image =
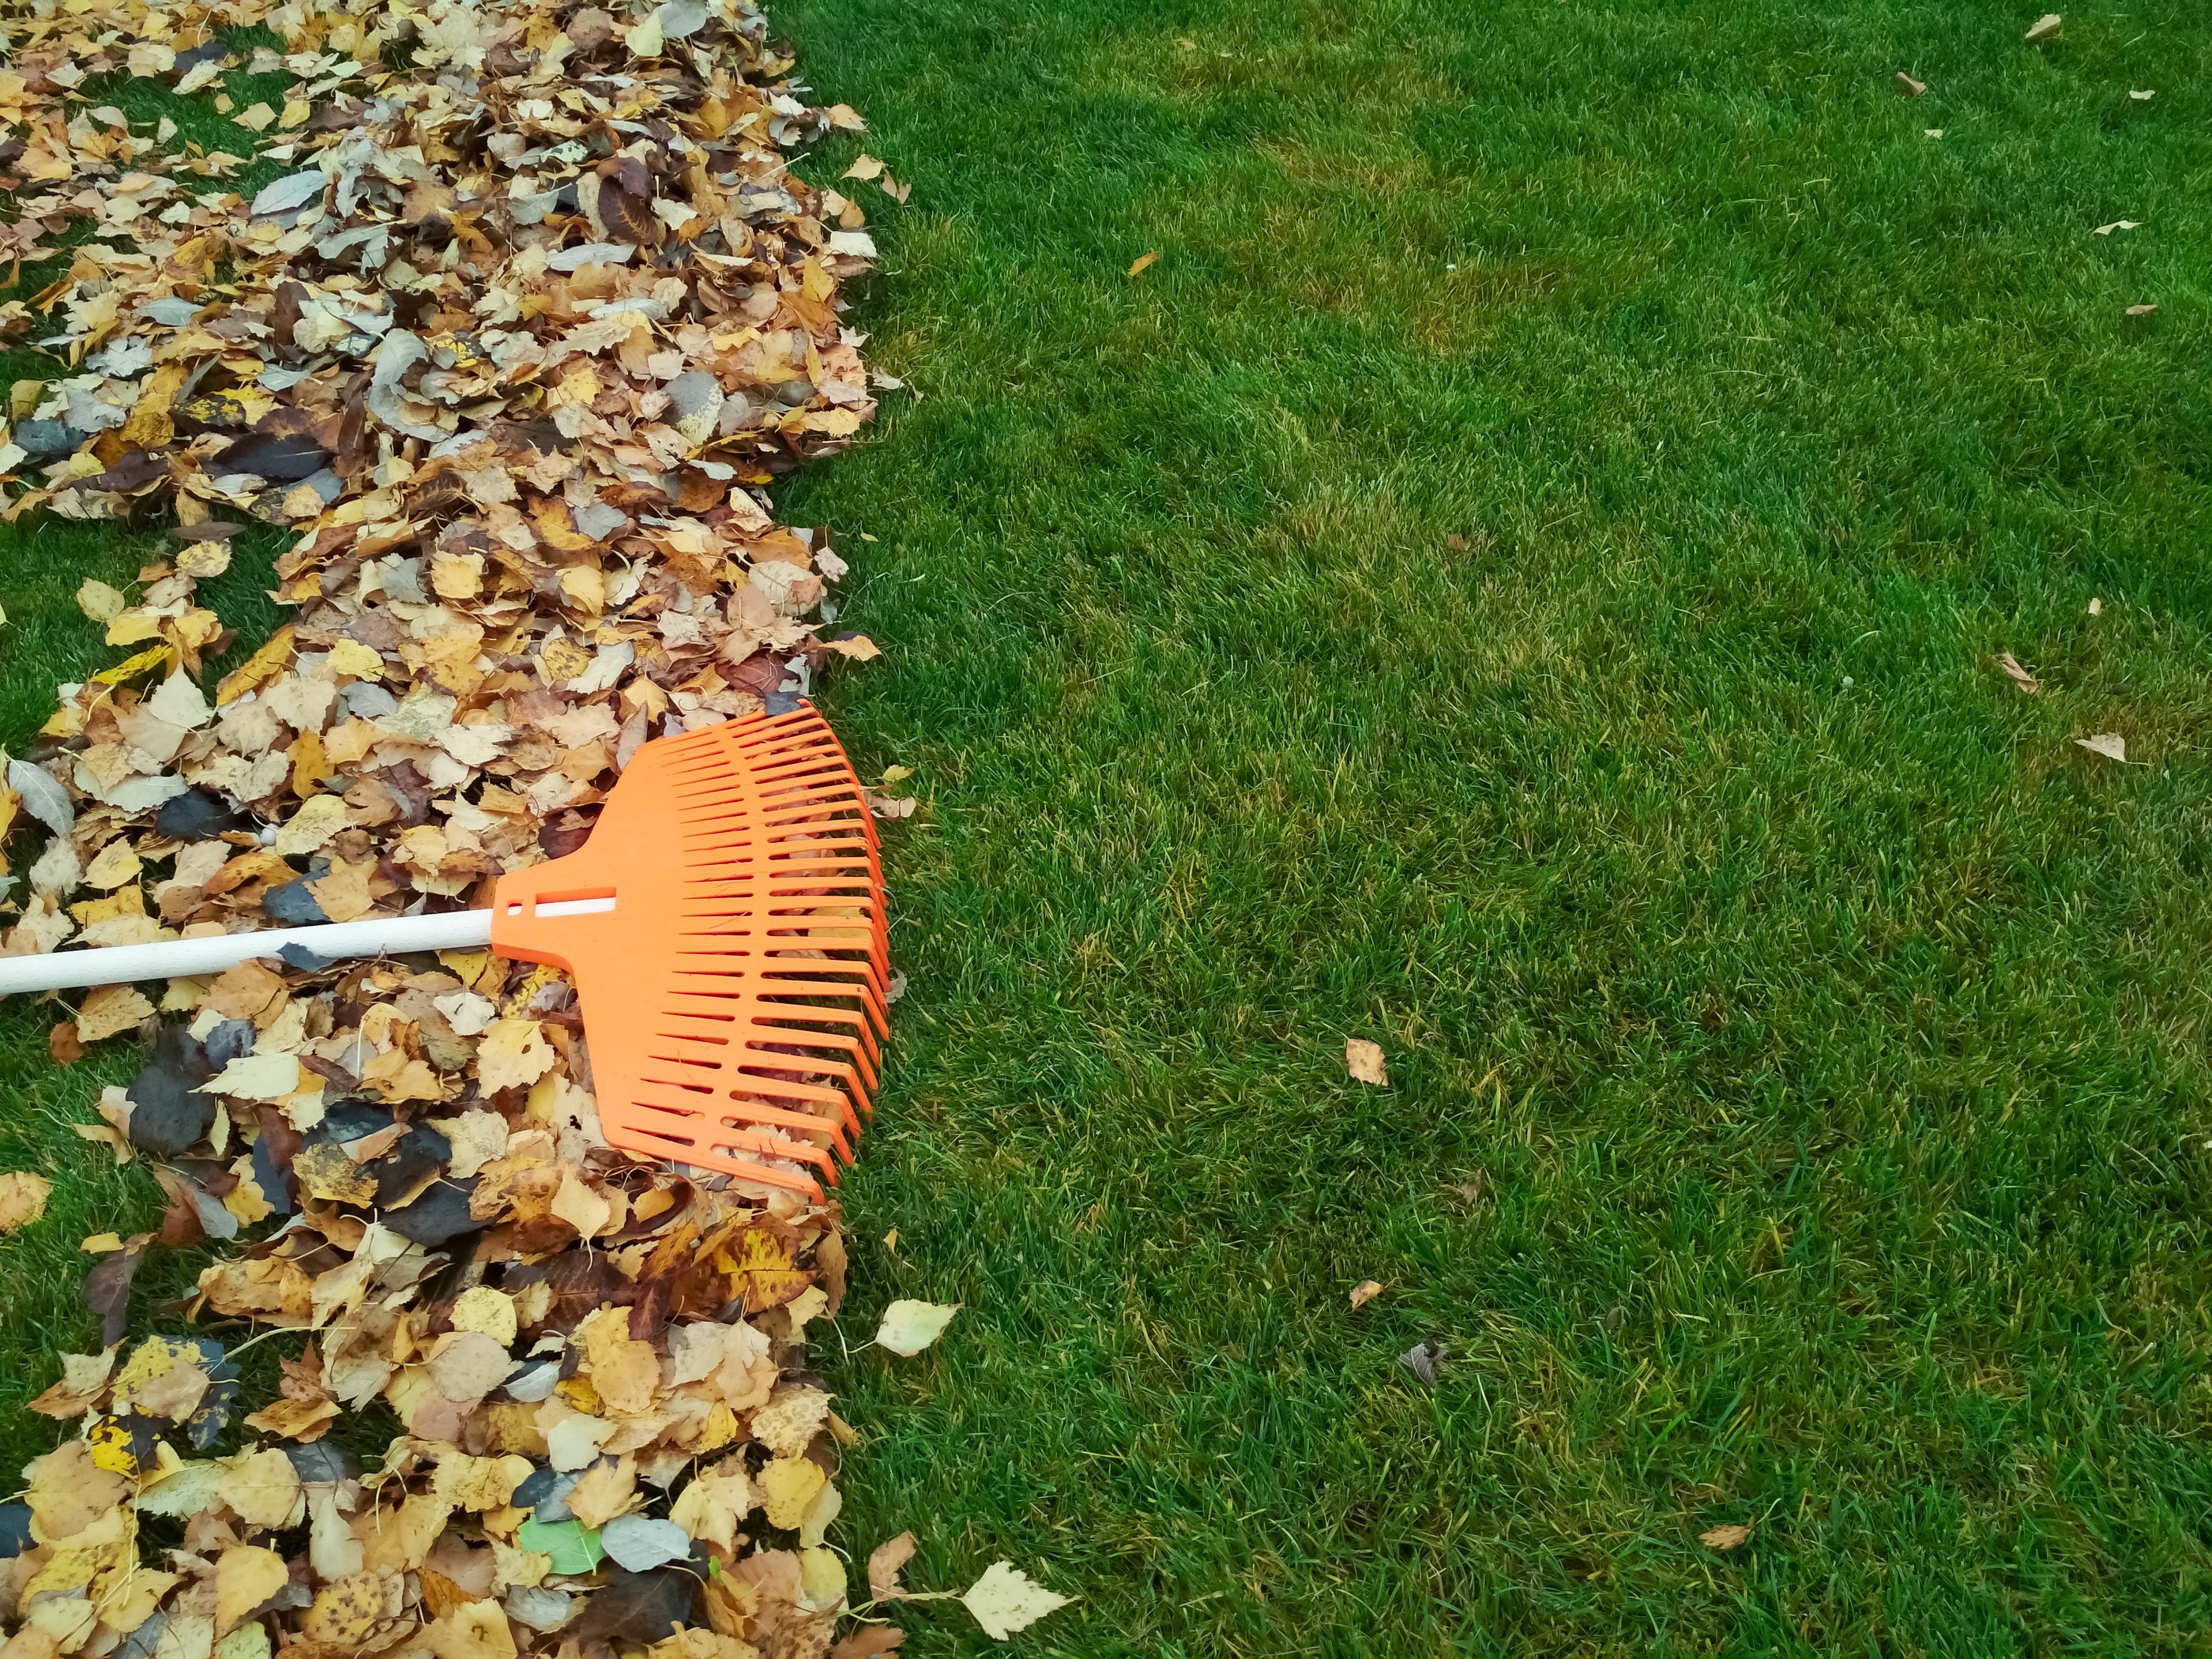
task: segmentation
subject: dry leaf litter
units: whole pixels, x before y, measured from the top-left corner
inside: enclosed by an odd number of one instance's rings
[[[744,0],[635,4],[125,4],[33,2],[2,22],[9,257],[67,254],[66,274],[0,319],[70,365],[63,379],[15,386],[0,459],[16,514],[174,515],[176,549],[126,592],[88,580],[79,600],[124,659],[63,696],[36,748],[9,763],[0,817],[46,832],[15,883],[2,949],[40,951],[471,906],[499,873],[571,850],[638,744],[796,699],[830,656],[873,656],[865,638],[824,638],[843,565],[822,537],[776,524],[761,488],[800,459],[843,447],[874,408],[838,293],[874,255],[860,201],[787,173],[788,150],[858,116],[811,106]],[[476,952],[334,965],[297,953],[202,978],[92,991],[53,1037],[58,1060],[130,1032],[152,1042],[137,1081],[105,1092],[86,1137],[151,1164],[169,1200],[157,1235],[94,1237],[84,1292],[103,1334],[35,1404],[79,1432],[26,1470],[26,1503],[0,1511],[3,1659],[564,1656],[712,1659],[888,1652],[900,1632],[866,1621],[831,1648],[852,1593],[827,1534],[840,1509],[836,1453],[854,1439],[805,1358],[809,1325],[837,1311],[846,1261],[835,1206],[616,1154],[599,1136],[580,1015],[559,973]],[[295,77],[289,97],[236,113],[286,171],[248,198],[222,185],[250,158],[177,147],[78,89],[118,70],[197,94],[247,63]],[[194,1318],[288,1334],[280,1395],[244,1416],[246,1449],[213,1455],[241,1392],[233,1356],[214,1335],[129,1341],[131,1279],[150,1249],[237,1240],[198,1279]],[[217,684],[203,672],[232,638],[198,594],[249,518],[290,528],[277,576],[294,620]],[[1000,1563],[963,1598],[994,1637],[1016,1631],[1063,1600]],[[381,1399],[402,1431],[367,1468],[328,1437],[333,1424]],[[878,1340],[902,1354],[933,1341],[952,1310],[897,1304]],[[0,1226],[34,1218],[45,1182],[15,1176]],[[881,161],[863,156],[847,178],[904,198]],[[218,32],[270,28],[285,48],[233,49]]]

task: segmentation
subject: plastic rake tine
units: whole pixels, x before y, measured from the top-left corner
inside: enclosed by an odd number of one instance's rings
[[[0,959],[0,994],[210,974],[297,945],[326,960],[488,946],[502,957],[560,966],[574,977],[584,1019],[599,1119],[611,1145],[803,1193],[817,1200],[852,1153],[875,1085],[878,1041],[887,1034],[888,949],[879,844],[858,779],[825,720],[805,704],[787,714],[752,716],[641,745],[610,796],[586,845],[569,855],[501,876],[490,908]]]

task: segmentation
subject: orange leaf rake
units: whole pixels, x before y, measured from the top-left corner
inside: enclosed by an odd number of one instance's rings
[[[501,956],[560,966],[574,977],[583,1016],[599,1117],[611,1145],[729,1174],[818,1197],[851,1157],[876,1084],[879,1040],[887,1036],[888,955],[878,840],[859,782],[827,722],[805,705],[790,713],[743,719],[641,745],[611,794],[586,846],[566,856],[501,876],[490,909],[390,918],[0,960],[0,994],[210,973],[297,945],[325,959],[489,945]]]

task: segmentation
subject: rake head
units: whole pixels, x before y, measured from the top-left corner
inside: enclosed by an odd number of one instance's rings
[[[876,1079],[878,1039],[886,1035],[888,954],[878,839],[856,776],[825,720],[805,706],[788,714],[742,719],[641,747],[580,851],[501,878],[495,899],[491,944],[502,955],[560,966],[574,975],[586,1025],[598,1110],[608,1141],[628,1151],[721,1171],[819,1198],[852,1154]],[[612,909],[544,915],[542,907],[612,898]]]

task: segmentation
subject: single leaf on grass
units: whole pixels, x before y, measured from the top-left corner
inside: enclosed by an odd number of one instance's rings
[[[51,1183],[46,1177],[29,1172],[12,1172],[0,1175],[0,1233],[11,1232],[43,1217],[51,1191]]]
[[[868,1557],[866,1571],[872,1600],[902,1599],[908,1594],[898,1583],[902,1571],[917,1550],[915,1534],[908,1530],[878,1546]]]
[[[2001,653],[1997,660],[1998,665],[2022,692],[2030,695],[2039,695],[2043,688],[2036,677],[2019,662],[2011,652],[2008,651]]]
[[[1156,263],[1160,256],[1158,250],[1152,250],[1138,257],[1128,268],[1127,275],[1131,277],[1136,276]]]
[[[1698,1542],[1718,1552],[1732,1551],[1742,1546],[1751,1537],[1751,1526],[1729,1523],[1717,1526],[1700,1534]]]
[[[2140,303],[2128,306],[2124,312],[2128,318],[2143,318],[2158,313],[2159,306],[2155,303]]]
[[[1364,1279],[1352,1288],[1348,1295],[1350,1307],[1356,1310],[1381,1293],[1385,1287],[1381,1282],[1371,1279]]]
[[[103,623],[111,623],[126,607],[128,601],[123,593],[110,585],[88,577],[81,585],[76,595],[81,611],[90,620]]]
[[[2127,760],[2125,739],[2122,734],[2115,732],[2102,732],[2075,739],[2075,744],[2087,751],[2118,763],[2125,763]]]
[[[935,1304],[918,1300],[902,1299],[895,1301],[884,1311],[875,1339],[878,1345],[903,1356],[910,1357],[927,1348],[941,1335],[962,1304]]]
[[[995,1640],[1003,1640],[1073,1600],[1040,1585],[1006,1560],[994,1563],[960,1599],[986,1633]]]
[[[1348,1073],[1354,1079],[1371,1085],[1386,1086],[1389,1081],[1384,1054],[1379,1045],[1367,1039],[1348,1038],[1346,1044],[1346,1062]]]
[[[1398,1358],[1397,1364],[1406,1369],[1425,1385],[1433,1386],[1437,1380],[1439,1364],[1443,1357],[1443,1349],[1439,1342],[1431,1337],[1416,1344]]]
[[[1905,95],[1917,98],[1925,94],[1927,88],[1926,83],[1912,76],[1909,72],[1900,70],[1896,74],[1895,82],[1899,90]]]
[[[2028,42],[2039,44],[2056,37],[2063,27],[2063,15],[2053,13],[2041,15],[2027,29],[2025,38]]]
[[[49,1033],[50,1056],[58,1064],[71,1064],[83,1058],[84,1047],[76,1022],[64,1021],[56,1024]]]
[[[2094,234],[2101,236],[2108,236],[2116,231],[2131,230],[2141,227],[2141,222],[2123,219],[2096,227]]]

